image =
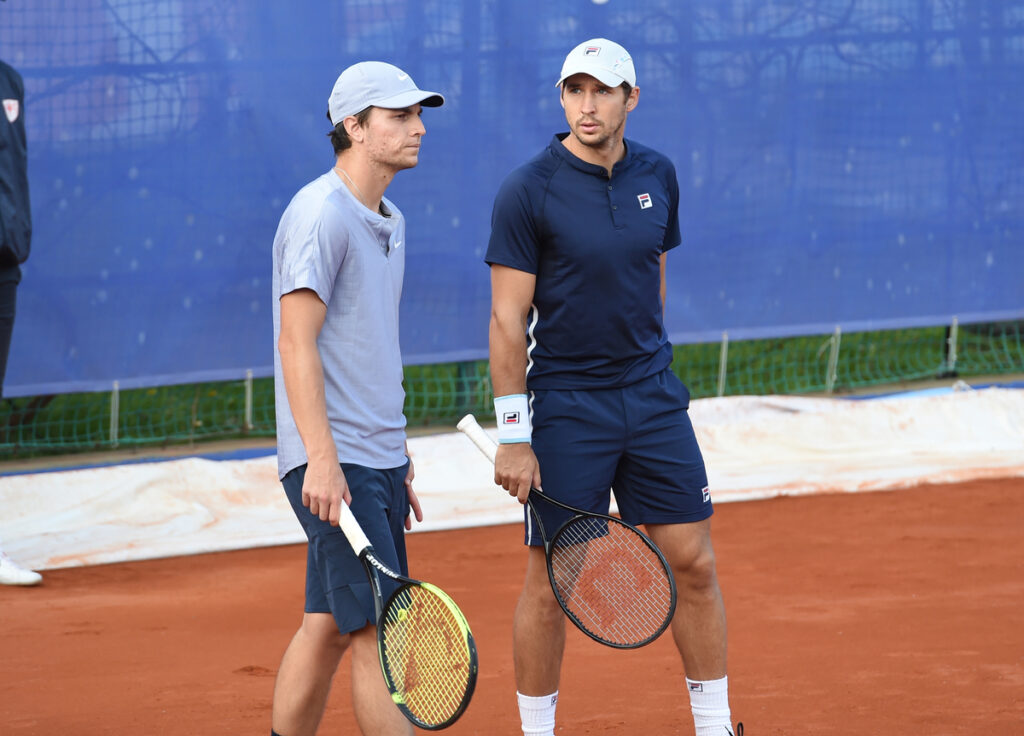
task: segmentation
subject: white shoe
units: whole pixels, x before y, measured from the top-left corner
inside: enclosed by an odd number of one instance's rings
[[[4,554],[0,553],[0,584],[29,586],[37,585],[42,582],[42,577],[39,573],[20,567]]]

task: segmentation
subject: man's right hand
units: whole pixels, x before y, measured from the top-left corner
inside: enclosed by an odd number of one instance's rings
[[[531,487],[540,489],[541,479],[539,464],[530,444],[525,442],[521,443],[500,444],[496,451],[494,482],[503,487],[512,496],[516,496],[521,504],[526,503]]]
[[[310,461],[307,465],[302,488],[302,503],[323,521],[327,521],[333,526],[339,526],[340,503],[351,503],[351,494],[339,463],[334,461],[314,462]]]

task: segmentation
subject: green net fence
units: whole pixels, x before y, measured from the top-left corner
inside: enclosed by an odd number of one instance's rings
[[[997,376],[1024,372],[1024,322],[1003,322],[970,325],[754,340],[676,346],[673,368],[689,387],[693,396],[834,393],[850,392],[874,386],[947,377]],[[156,447],[218,439],[274,436],[275,424],[273,379],[263,378],[224,382],[168,386],[134,390],[0,399],[0,459],[129,447]],[[494,416],[487,361],[405,367],[406,413],[411,427],[451,428],[464,413],[472,412],[483,418]]]

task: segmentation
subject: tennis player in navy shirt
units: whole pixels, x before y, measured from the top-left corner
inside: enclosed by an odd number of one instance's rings
[[[679,587],[679,602],[671,629],[683,662],[696,736],[733,735],[727,691],[725,610],[717,579],[710,524],[712,507],[704,463],[688,416],[689,392],[669,368],[673,355],[663,322],[666,253],[681,243],[678,215],[679,191],[673,163],[657,152],[623,137],[627,118],[640,99],[633,60],[622,46],[606,39],[589,39],[566,56],[557,87],[571,132],[558,134],[543,151],[508,176],[495,199],[487,261],[491,268],[490,362],[500,442],[494,480],[524,504],[532,484],[566,503],[606,513],[612,487],[621,517],[644,528],[668,557]],[[553,735],[566,622],[549,586],[542,543],[526,510],[527,575],[514,615],[514,663],[523,734],[530,736]],[[541,515],[559,511],[539,503]]]

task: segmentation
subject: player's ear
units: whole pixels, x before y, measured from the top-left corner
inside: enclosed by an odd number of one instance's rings
[[[626,101],[626,111],[630,112],[637,107],[639,96],[639,87],[633,87],[628,94]]]
[[[559,86],[559,102],[564,111],[565,106],[564,101],[564,83]]]
[[[352,115],[347,117],[343,120],[343,124],[350,139],[354,142],[363,142],[365,131],[356,116]]]

